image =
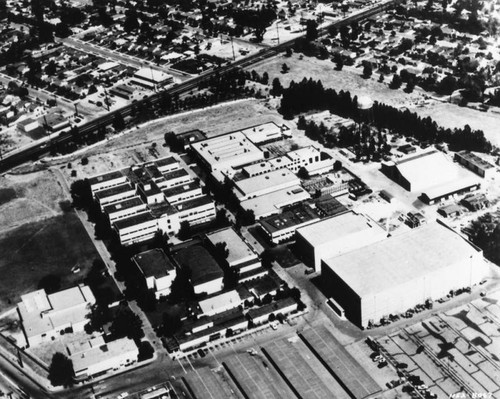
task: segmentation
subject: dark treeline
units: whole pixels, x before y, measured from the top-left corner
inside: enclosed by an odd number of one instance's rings
[[[484,133],[479,130],[473,131],[468,124],[464,128],[446,129],[438,125],[435,121],[429,117],[423,118],[408,110],[399,109],[385,104],[375,102],[373,106],[372,119],[374,126],[380,130],[385,128],[408,137],[413,137],[421,141],[430,143],[445,142],[449,144],[451,150],[457,151],[465,149],[470,151],[491,152],[492,144],[484,137]],[[291,82],[289,87],[283,90],[280,112],[285,118],[290,119],[301,113],[313,110],[328,110],[332,113],[359,122],[362,117],[357,108],[357,97],[352,97],[350,93],[342,91],[338,92],[333,89],[325,89],[320,81],[308,80],[304,78],[300,83]]]

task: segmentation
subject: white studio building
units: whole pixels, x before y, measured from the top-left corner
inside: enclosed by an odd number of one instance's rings
[[[91,312],[91,306],[95,304],[96,300],[89,287],[85,285],[81,285],[76,287],[71,288],[48,295],[43,289],[32,292],[21,296],[21,302],[19,302],[17,307],[21,320],[24,332],[29,346],[34,347],[44,342],[48,342],[57,338],[61,331],[69,329],[74,332],[84,331],[84,327],[88,322],[88,316]]]
[[[321,271],[321,263],[322,261],[373,243],[379,241],[383,240],[387,237],[387,233],[379,225],[369,218],[361,214],[350,211],[320,221],[301,228],[297,229],[296,234],[296,246],[300,249],[300,253],[305,264],[313,268],[317,272]]]
[[[235,186],[233,190],[240,201],[242,201],[260,196],[280,190],[288,189],[292,187],[300,186],[300,179],[292,172],[286,168],[278,170],[272,171],[264,174],[237,181],[234,184]]]
[[[423,304],[428,300],[436,300],[446,296],[450,291],[469,287],[482,281],[489,276],[488,264],[483,259],[482,251],[445,225],[437,222],[432,222],[406,232],[322,261],[322,279],[330,288],[331,293],[339,312],[360,327],[366,327],[372,323],[378,323],[381,319],[404,312],[419,304]]]

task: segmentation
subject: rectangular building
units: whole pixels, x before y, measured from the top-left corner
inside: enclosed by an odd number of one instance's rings
[[[135,243],[152,239],[158,231],[158,224],[157,219],[153,217],[149,211],[147,211],[125,218],[118,220],[113,223],[114,230],[115,230],[122,245],[131,245]]]
[[[297,204],[305,201],[311,199],[310,194],[300,186],[292,186],[292,187],[276,191],[253,198],[241,201],[240,206],[246,210],[253,210],[256,220],[275,214],[280,213],[283,208]]]
[[[291,151],[287,153],[287,157],[292,161],[288,168],[296,174],[301,168],[321,161],[321,154],[319,150],[313,146],[309,146],[301,149]]]
[[[271,242],[277,244],[293,238],[297,229],[313,223],[320,219],[318,214],[308,205],[301,205],[285,211],[282,214],[270,216],[262,219],[259,222],[265,234]]]
[[[103,207],[103,211],[108,217],[111,224],[117,220],[132,216],[138,213],[140,213],[146,210],[147,206],[141,199],[139,196],[134,196],[132,198],[110,204]]]
[[[446,296],[452,290],[469,287],[482,281],[488,274],[488,267],[483,258],[481,250],[446,226],[439,223],[430,223],[406,232],[323,261],[322,266],[323,279],[330,288],[332,297],[351,321],[361,327],[366,327],[392,315],[404,312],[418,304],[423,304],[428,300],[436,300]]]
[[[241,132],[236,132],[200,141],[190,145],[200,159],[210,171],[221,171],[231,178],[234,174],[236,169],[244,165],[250,164],[264,159],[264,153],[257,147]]]
[[[206,299],[199,302],[199,305],[203,315],[208,316],[213,316],[220,313],[239,307],[243,302],[236,290],[232,290]]]
[[[89,287],[85,285],[74,287],[48,295],[43,289],[32,292],[21,296],[21,302],[19,302],[17,307],[21,320],[24,332],[29,346],[33,347],[45,342],[49,342],[57,338],[61,331],[70,329],[74,332],[84,331],[84,327],[88,322],[88,316],[91,311],[91,306],[96,303],[95,297]]]
[[[135,255],[132,259],[142,276],[144,277],[147,288],[154,291],[156,299],[158,299],[163,296],[168,296],[170,293],[172,284],[176,277],[176,269],[173,264],[162,249],[155,248]]]
[[[285,168],[242,180],[236,181],[234,191],[239,200],[242,201],[269,193],[289,188],[295,186],[300,185],[300,179],[293,173],[289,170]]]
[[[76,379],[82,381],[90,377],[100,375],[108,371],[117,370],[137,362],[139,353],[136,345],[133,340],[126,338],[121,338],[98,346],[94,346],[85,351],[70,356],[73,366],[74,374]]]
[[[326,259],[342,254],[372,243],[385,239],[387,234],[377,223],[365,216],[354,212],[347,212],[320,221],[301,228],[296,230],[296,245],[304,263],[313,268],[318,273],[321,269],[321,262]]]
[[[263,124],[251,127],[241,130],[241,131],[252,143],[257,144],[262,144],[267,143],[278,140],[282,139],[282,130],[284,129],[273,122],[268,122]],[[287,130],[289,129],[285,127]]]
[[[459,152],[455,153],[454,159],[459,163],[478,175],[484,178],[488,178],[493,176],[495,172],[495,166],[473,153],[465,150]]]

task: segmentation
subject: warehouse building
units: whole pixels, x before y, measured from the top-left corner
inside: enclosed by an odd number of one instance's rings
[[[328,218],[302,228],[296,230],[296,245],[304,263],[310,267],[313,267],[316,272],[320,271],[322,261],[373,243],[385,239],[387,234],[379,225],[369,218],[363,215],[351,211]]]
[[[456,153],[454,159],[459,163],[478,175],[484,178],[492,177],[495,172],[495,167],[490,163],[475,154],[465,150]]]
[[[285,189],[279,190],[253,198],[247,200],[241,201],[240,206],[244,209],[253,211],[255,216],[256,220],[275,214],[280,213],[283,208],[304,202],[305,201],[311,199],[310,194],[300,186],[296,185]]]
[[[132,259],[144,279],[147,289],[154,291],[156,299],[160,299],[160,297],[169,295],[171,291],[171,286],[177,275],[175,266],[173,264],[162,249],[155,248],[135,255]]]
[[[173,76],[165,73],[161,71],[150,68],[140,68],[134,75],[132,82],[146,88],[152,89],[159,86],[162,86],[173,83]]]
[[[230,178],[234,175],[236,169],[244,165],[253,163],[264,159],[264,155],[262,151],[249,140],[246,137],[242,132],[235,132],[211,138],[191,144],[192,148],[208,170],[221,172]]]
[[[449,161],[444,154],[436,150],[432,150],[420,154],[407,157],[397,161],[383,162],[381,170],[384,174],[399,184],[408,191],[422,193],[421,199],[428,204],[433,204],[456,195],[471,191],[479,188],[480,184],[478,178],[468,171]]]
[[[203,315],[208,316],[213,316],[220,313],[236,308],[243,304],[243,301],[236,290],[231,291],[227,292],[214,296],[208,298],[199,302],[199,306]]]
[[[280,190],[287,189],[300,185],[300,179],[293,173],[289,169],[283,169],[272,171],[264,174],[241,180],[235,182],[234,192],[240,201],[242,201],[260,196]]]
[[[257,144],[263,144],[273,142],[281,139],[283,130],[289,130],[285,125],[279,126],[273,122],[268,122],[263,124],[251,127],[241,130],[241,131],[252,143]]]
[[[482,251],[440,222],[433,222],[392,237],[322,261],[322,275],[325,282],[330,288],[332,298],[347,318],[360,327],[366,327],[373,323],[377,323],[383,318],[404,312],[418,304],[444,297],[452,290],[469,287],[480,282],[488,276],[488,268],[482,256]]]
[[[199,245],[193,245],[182,249],[175,254],[174,258],[180,267],[188,271],[189,276],[195,294],[200,294],[205,293],[209,295],[221,291],[223,288],[223,281],[224,273],[214,258],[209,253],[206,249]]]

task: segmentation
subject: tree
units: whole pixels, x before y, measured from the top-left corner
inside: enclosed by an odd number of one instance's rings
[[[389,86],[392,89],[398,89],[401,87],[402,81],[401,77],[399,75],[395,74],[394,76],[393,74],[393,78]]]
[[[373,70],[372,65],[370,63],[366,63],[363,69],[363,78],[367,79],[371,77]]]
[[[290,69],[286,63],[283,63],[282,66],[281,72],[284,74],[288,72]]]
[[[415,83],[413,79],[409,79],[406,86],[405,91],[405,92],[410,93],[412,93],[415,87]]]
[[[110,327],[110,331],[114,338],[121,338],[126,337],[137,341],[144,337],[144,333],[142,329],[142,321],[139,316],[134,313],[128,306],[122,306],[118,311]]]
[[[113,127],[116,131],[120,131],[124,129],[125,127],[125,122],[123,117],[121,113],[119,112],[117,112],[114,117],[113,123]]]
[[[162,325],[161,329],[161,333],[165,336],[171,336],[175,334],[181,328],[182,324],[182,322],[178,314],[172,314],[166,311],[163,315]]]
[[[237,214],[236,217],[238,223],[242,226],[247,226],[251,225],[255,223],[255,214],[253,210],[249,209],[240,209]]]
[[[274,96],[278,96],[282,94],[283,88],[279,79],[280,78],[275,78],[272,83],[272,87],[270,93]]]
[[[267,85],[269,82],[269,76],[267,72],[264,72],[262,76],[261,83],[265,85]]]
[[[150,359],[153,357],[154,353],[154,349],[150,342],[148,341],[141,341],[138,347],[139,354],[138,355],[138,360],[139,362],[145,360]]]
[[[285,51],[285,56],[287,57],[291,57],[293,52],[291,48],[289,46]]]
[[[39,289],[44,289],[47,294],[51,294],[56,292],[60,290],[61,286],[61,277],[57,275],[51,274],[49,274],[45,276],[39,281],[38,288]]]
[[[301,167],[298,172],[297,175],[299,178],[305,180],[310,178],[309,174],[305,167]]]
[[[229,250],[228,250],[226,242],[218,242],[215,244],[214,251],[214,258],[220,263],[224,262],[227,258],[229,254]]]
[[[336,70],[341,71],[343,69],[344,63],[343,58],[341,57],[339,57],[336,63]]]
[[[68,359],[63,353],[57,352],[53,355],[49,371],[48,378],[53,386],[62,386],[67,387],[72,386],[73,382],[73,377],[74,373],[73,369],[73,365],[70,359]]]
[[[314,20],[308,20],[306,26],[306,40],[308,41],[312,41],[318,38],[318,29],[317,31],[318,26],[317,22]]]
[[[340,171],[342,168],[342,162],[340,160],[336,160],[333,165],[333,170],[336,171]]]
[[[228,217],[225,209],[219,209],[216,213],[215,223],[217,227],[226,227],[231,225],[231,223]]]

